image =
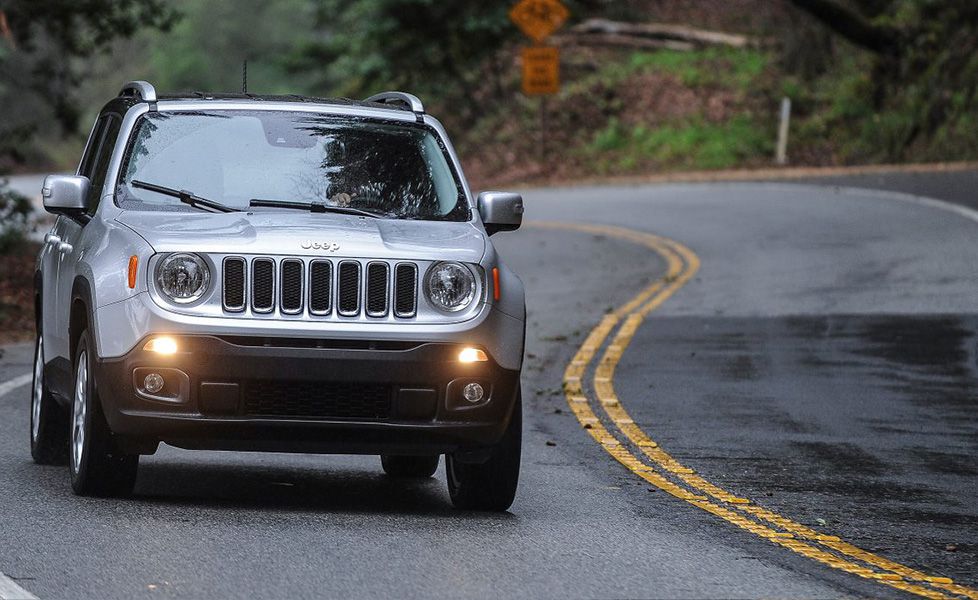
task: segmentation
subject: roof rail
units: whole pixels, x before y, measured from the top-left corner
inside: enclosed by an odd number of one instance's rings
[[[143,102],[157,102],[157,95],[154,86],[148,82],[144,81],[130,81],[123,86],[119,93],[119,96],[140,98]]]
[[[424,105],[421,100],[416,96],[408,93],[396,91],[388,91],[373,95],[365,99],[366,102],[374,102],[388,104],[401,104],[413,112],[420,115],[425,113]]]

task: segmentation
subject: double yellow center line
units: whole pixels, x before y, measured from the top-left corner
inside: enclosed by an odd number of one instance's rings
[[[699,268],[699,259],[692,251],[675,241],[648,233],[619,227],[570,223],[536,222],[535,227],[576,231],[626,240],[649,248],[666,260],[667,274],[642,290],[628,302],[605,316],[589,334],[565,370],[563,385],[568,404],[582,426],[612,457],[646,482],[675,497],[784,548],[833,568],[921,596],[938,599],[960,597],[978,600],[978,591],[955,583],[950,578],[929,575],[859,548],[832,535],[826,535],[755,504],[708,481],[667,453],[635,423],[623,406],[614,389],[614,370],[638,328],[648,315],[691,279]],[[593,366],[593,393],[589,395],[584,381]]]

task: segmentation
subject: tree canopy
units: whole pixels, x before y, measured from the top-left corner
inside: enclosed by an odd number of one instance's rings
[[[86,66],[78,60],[106,50],[114,40],[131,36],[142,27],[168,27],[178,15],[161,0],[5,0],[0,5],[0,115],[0,175],[15,165],[26,160],[31,147],[27,142],[42,122],[55,120],[64,132],[73,132],[78,126],[79,111],[74,96]],[[17,233],[25,228],[30,204],[0,184],[0,251],[18,237]]]
[[[877,122],[878,155],[893,160],[913,159],[916,144],[924,140],[958,139],[970,137],[972,145],[978,132],[978,42],[978,3],[973,0],[851,0],[847,2],[832,0],[790,0],[794,5],[813,16],[833,32],[855,45],[872,53],[875,58],[871,85],[874,110],[885,117]]]

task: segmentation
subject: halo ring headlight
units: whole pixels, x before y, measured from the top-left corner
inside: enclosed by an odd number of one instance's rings
[[[210,281],[210,270],[204,260],[198,255],[186,253],[174,253],[163,258],[157,265],[155,276],[157,288],[161,294],[175,303],[184,304],[195,302],[203,296],[208,289]]]

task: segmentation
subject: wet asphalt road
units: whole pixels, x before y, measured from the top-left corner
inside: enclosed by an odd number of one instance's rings
[[[615,462],[579,427],[560,392],[562,371],[591,327],[609,310],[664,273],[664,262],[646,249],[611,237],[529,227],[496,237],[501,251],[527,282],[530,323],[524,387],[526,426],[523,480],[511,514],[465,514],[450,508],[442,470],[430,481],[408,484],[386,480],[375,457],[332,457],[188,452],[167,448],[142,463],[135,499],[120,501],[71,497],[64,468],[34,467],[27,452],[28,392],[26,386],[0,397],[0,570],[40,597],[224,596],[665,597],[788,597],[897,596],[899,592],[797,556],[649,487]],[[978,223],[956,213],[879,194],[783,184],[715,184],[528,191],[528,219],[607,223],[648,231],[678,240],[696,252],[702,263],[697,276],[644,322],[622,359],[615,381],[621,401],[644,431],[706,478],[786,516],[918,569],[978,586],[978,365],[978,244]],[[29,370],[30,347],[9,347],[0,362],[0,383]]]

